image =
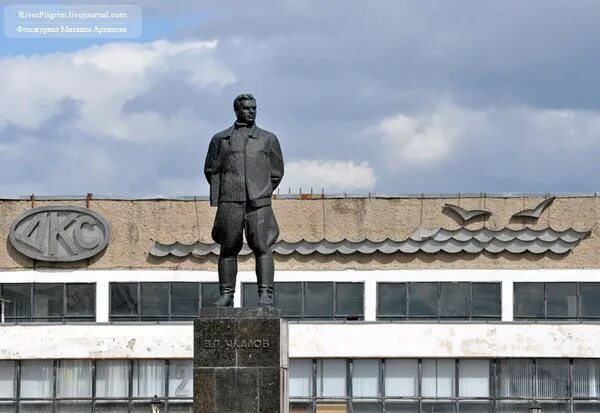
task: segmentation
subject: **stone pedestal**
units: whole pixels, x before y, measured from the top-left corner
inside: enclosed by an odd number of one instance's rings
[[[203,309],[199,319],[194,322],[194,413],[275,413],[288,411],[285,405],[285,369],[287,365],[287,324],[281,320],[279,310],[269,307],[257,308],[211,308]]]

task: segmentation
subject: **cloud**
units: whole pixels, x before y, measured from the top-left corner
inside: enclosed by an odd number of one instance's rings
[[[433,111],[412,115],[400,113],[388,118],[383,119],[375,126],[366,131],[380,141],[385,149],[385,153],[392,165],[429,165],[438,162],[451,155],[456,148],[462,141],[482,132],[486,129],[486,113],[461,107],[449,102],[441,102]]]
[[[292,193],[297,193],[301,187],[304,193],[308,192],[312,189],[319,193],[323,188],[326,193],[357,192],[372,190],[376,182],[376,177],[373,168],[366,162],[356,163],[352,161],[330,160],[292,160],[286,166],[286,172],[280,188],[281,193],[287,193],[288,188],[291,188]]]
[[[169,116],[157,111],[129,112],[124,111],[124,105],[148,91],[156,80],[174,74],[180,77],[193,89],[220,88],[236,80],[233,72],[214,56],[217,45],[216,41],[173,42],[161,40],[150,43],[141,44],[129,43],[112,43],[67,53],[52,53],[41,55],[0,58],[0,78],[4,79],[3,92],[0,97],[0,128],[10,126],[33,130],[59,113],[61,102],[71,101],[76,103],[78,116],[72,120],[71,129],[99,138],[110,138],[143,141],[174,139],[191,130],[196,130],[203,125],[184,109]]]

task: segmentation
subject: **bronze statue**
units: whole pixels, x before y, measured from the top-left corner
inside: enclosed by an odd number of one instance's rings
[[[235,98],[233,105],[237,119],[232,126],[214,135],[209,145],[205,163],[204,174],[210,185],[210,205],[218,206],[211,237],[221,246],[218,267],[220,297],[213,305],[220,307],[232,306],[235,290],[237,270],[237,256],[243,245],[243,232],[245,228],[247,241],[255,256],[257,281],[260,306],[273,306],[274,263],[272,253],[272,247],[279,235],[278,225],[271,206],[272,193],[280,183],[284,173],[283,159],[279,142],[275,134],[262,129],[255,125],[256,109],[256,101],[251,94],[242,94]]]

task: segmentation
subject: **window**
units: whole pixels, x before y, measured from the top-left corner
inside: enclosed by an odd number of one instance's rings
[[[553,320],[551,319],[572,320],[600,319],[600,283],[586,283],[564,282],[549,283],[537,282],[514,283],[514,319]]]
[[[130,282],[122,283],[110,283],[110,321],[158,321],[191,320],[198,317],[200,306],[205,307],[211,306],[218,297],[218,283],[174,282],[144,282],[140,283]]]
[[[431,320],[499,320],[501,313],[501,298],[500,283],[440,282],[412,282],[408,283],[378,283],[377,288],[377,316],[378,320],[430,319]]]
[[[0,289],[0,295],[11,302],[5,303],[5,322],[60,322],[95,321],[96,293],[96,285],[91,283],[20,283],[18,284],[1,284]]]
[[[290,319],[304,319],[308,318],[319,319],[337,319],[360,320],[364,317],[364,284],[347,282],[279,282],[274,284],[274,303],[276,307],[282,310],[283,317]],[[257,306],[258,298],[256,283],[243,283],[242,288],[242,302],[244,307],[252,307]]]
[[[193,375],[192,360],[91,360],[42,360],[0,361],[0,412],[14,412],[16,404],[20,412],[67,412],[72,413],[113,412],[150,412],[150,400],[156,394],[163,399],[169,412],[192,413],[192,391]]]
[[[414,413],[449,412],[456,413],[459,405],[462,412],[482,413],[487,411],[491,413],[492,364],[491,360],[419,359],[355,359],[351,360],[335,359],[291,359],[289,368],[290,384],[290,411],[301,412],[399,412]]]

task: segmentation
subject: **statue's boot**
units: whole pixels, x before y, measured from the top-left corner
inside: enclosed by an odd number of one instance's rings
[[[218,267],[220,297],[213,305],[217,307],[232,307],[235,291],[237,271],[237,257],[230,257],[226,258],[219,258]]]
[[[274,262],[272,254],[268,254],[256,258],[256,269],[258,289],[259,298],[258,303],[259,306],[273,306],[274,275]]]

